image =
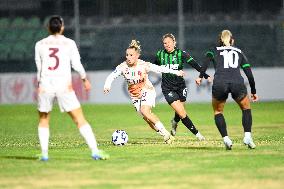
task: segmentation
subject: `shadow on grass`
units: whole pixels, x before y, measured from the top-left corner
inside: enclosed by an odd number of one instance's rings
[[[38,159],[38,157],[24,156],[0,156],[1,159],[9,159],[24,160],[33,160],[33,161]]]

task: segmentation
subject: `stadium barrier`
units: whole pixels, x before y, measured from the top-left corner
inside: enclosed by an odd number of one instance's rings
[[[92,84],[92,88],[90,92],[85,92],[79,75],[75,73],[73,75],[73,87],[79,99],[83,103],[130,103],[130,102],[123,77],[120,77],[113,82],[111,90],[109,94],[103,94],[103,88],[104,82],[106,78],[111,71],[97,71],[95,72],[88,72],[88,76]],[[37,98],[36,91],[37,82],[35,73],[8,73],[0,75],[0,104],[23,104],[36,103]],[[269,101],[284,100],[284,87],[283,83],[284,79],[284,67],[275,67],[273,68],[254,68],[253,71],[255,77],[257,93],[262,101]],[[198,76],[198,72],[192,69],[187,69],[185,72],[185,79],[187,83],[188,91],[188,102],[207,102],[211,101],[211,84],[204,80],[201,86],[197,87],[194,80]],[[150,73],[150,79],[155,86],[157,94],[156,103],[165,103],[165,101],[160,88],[160,74]],[[208,74],[212,75],[213,70],[208,70]],[[246,85],[249,85],[245,76]],[[247,90],[250,90],[249,86]]]

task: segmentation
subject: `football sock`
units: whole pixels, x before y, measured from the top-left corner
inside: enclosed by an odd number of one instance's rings
[[[252,118],[251,109],[246,109],[248,110],[242,110],[242,123],[244,130],[244,132],[251,132],[252,122]]]
[[[42,156],[48,157],[48,149],[49,137],[50,133],[49,132],[49,128],[47,127],[38,127],[38,134],[41,148],[42,152]]]
[[[228,135],[227,132],[226,124],[223,114],[219,113],[220,114],[216,114],[215,117],[215,123],[222,137],[224,137]]]
[[[184,117],[186,118],[181,119],[183,124],[195,135],[198,133],[198,130],[197,130],[192,122],[188,116]]]
[[[88,124],[86,124],[82,126],[79,129],[79,130],[81,134],[85,140],[88,146],[92,151],[92,155],[93,154],[98,152],[98,149],[96,139],[92,130],[91,126]]]
[[[156,132],[163,136],[165,135],[165,132],[166,130],[163,124],[159,121],[155,124],[155,128],[159,131]]]
[[[244,133],[246,138],[251,138],[251,132],[246,132]]]
[[[175,112],[174,120],[177,124],[180,120],[180,119],[179,115]]]

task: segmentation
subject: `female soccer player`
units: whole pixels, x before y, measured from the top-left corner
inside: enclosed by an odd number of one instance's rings
[[[251,112],[250,101],[247,93],[247,89],[244,83],[244,80],[240,73],[240,68],[242,68],[248,79],[250,85],[251,91],[251,96],[253,103],[259,99],[256,93],[255,84],[254,78],[250,66],[246,57],[242,51],[238,48],[233,46],[234,40],[232,34],[229,30],[223,30],[219,36],[219,46],[213,48],[206,53],[206,59],[207,59],[202,67],[202,72],[199,78],[196,80],[199,85],[201,83],[202,77],[208,66],[211,61],[215,67],[215,72],[212,89],[212,104],[214,112],[215,120],[216,125],[220,133],[223,138],[226,149],[231,150],[232,146],[232,142],[228,136],[225,119],[223,115],[223,111],[225,103],[229,93],[231,93],[233,99],[237,102],[239,106],[242,111],[242,123],[244,131],[244,137],[243,141],[248,147],[252,149],[256,147],[252,139],[251,133],[252,121],[252,116]]]
[[[169,73],[177,75],[181,77],[185,74],[181,71],[173,70],[165,67],[161,67],[139,59],[141,52],[141,48],[139,42],[133,39],[126,51],[126,60],[122,63],[116,67],[116,68],[107,78],[105,82],[104,88],[104,92],[107,93],[110,91],[111,85],[115,78],[121,75],[123,75],[128,85],[128,91],[131,98],[133,104],[137,112],[138,112],[142,115],[144,120],[150,125],[150,127],[163,136],[165,142],[170,144],[174,139],[166,129],[157,116],[151,112],[151,108],[155,106],[155,102],[156,94],[155,90],[152,84],[148,78],[148,72],[151,71],[158,73]]]
[[[35,60],[37,68],[38,92],[38,106],[39,118],[38,133],[42,153],[40,158],[43,162],[48,160],[49,125],[50,115],[55,98],[57,99],[61,112],[67,112],[73,120],[92,152],[92,158],[96,160],[101,159],[107,159],[109,155],[98,149],[96,140],[91,127],[84,116],[78,100],[72,87],[71,74],[71,67],[80,74],[85,88],[86,90],[90,90],[91,85],[86,76],[86,72],[81,63],[79,53],[76,45],[74,41],[62,35],[64,30],[64,24],[63,19],[59,16],[52,16],[49,21],[48,29],[50,34],[49,36],[37,42],[35,46]]]
[[[168,103],[175,111],[175,117],[171,120],[172,126],[171,134],[175,137],[178,122],[182,119],[182,122],[200,141],[205,139],[201,134],[196,128],[187,114],[185,108],[185,103],[187,95],[187,89],[184,78],[182,77],[167,73],[163,73],[162,76],[162,82],[161,86],[163,94],[165,98]],[[201,66],[186,52],[176,48],[176,42],[175,38],[173,34],[168,33],[163,36],[162,39],[164,47],[164,50],[159,50],[156,55],[156,59],[155,64],[160,65],[171,68],[175,70],[182,70],[185,63],[189,64],[198,71],[201,72]],[[210,77],[206,74],[203,75],[206,78]]]

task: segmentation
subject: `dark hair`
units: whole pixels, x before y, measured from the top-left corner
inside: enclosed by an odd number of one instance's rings
[[[56,16],[52,16],[49,20],[49,24],[48,26],[50,33],[51,31],[51,34],[59,33],[63,25],[64,24],[63,19],[61,16],[55,15]]]

